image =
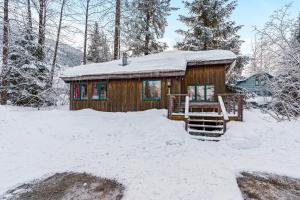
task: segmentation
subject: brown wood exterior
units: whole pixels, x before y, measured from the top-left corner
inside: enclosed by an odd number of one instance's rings
[[[94,109],[100,111],[116,112],[139,111],[150,109],[160,109],[168,107],[168,94],[187,94],[187,86],[192,85],[215,85],[215,94],[224,93],[225,91],[225,69],[227,65],[223,64],[217,64],[215,65],[206,65],[196,66],[198,65],[188,66],[184,76],[164,77],[141,78],[123,79],[111,79],[107,80],[107,96],[106,100],[92,100],[92,82],[97,80],[80,81],[83,82],[88,82],[88,100],[74,100],[72,93],[73,84],[79,81],[70,81],[71,94],[70,97],[70,110],[76,110],[88,108]],[[144,100],[142,97],[142,84],[143,80],[161,80],[161,100]],[[171,86],[168,86],[168,82],[171,82]]]
[[[215,87],[215,100],[217,94],[226,92],[225,91],[225,66],[223,65],[211,65],[195,66],[196,65],[187,67],[186,73],[182,81],[181,82],[181,92],[182,94],[186,94],[188,93],[187,88],[188,86],[199,85],[214,85]]]

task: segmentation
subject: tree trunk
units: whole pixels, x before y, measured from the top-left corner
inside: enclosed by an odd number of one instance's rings
[[[63,16],[63,12],[66,1],[67,0],[62,0],[61,8],[60,13],[59,24],[57,34],[56,42],[54,52],[53,58],[52,65],[50,73],[50,77],[48,82],[47,85],[48,83],[48,88],[52,87],[53,83],[54,72],[55,70],[57,54],[59,43],[61,28],[62,20]]]
[[[115,21],[115,25],[114,42],[114,54],[113,56],[114,60],[118,59],[120,51],[120,26],[121,10],[121,4],[120,0],[116,0],[116,6]]]
[[[149,50],[150,36],[149,32],[150,28],[150,15],[149,11],[147,11],[146,18],[146,28],[145,33],[146,31],[145,35],[146,33],[145,37],[145,41],[144,54],[147,55],[149,54]]]
[[[28,24],[28,34],[31,35],[32,35],[32,21],[31,6],[31,0],[27,0],[27,10]]]
[[[42,42],[42,43],[44,49],[45,41],[46,27],[46,23],[47,15],[46,17],[47,13],[47,0],[42,0],[44,1],[43,14],[43,27],[42,25],[43,29]]]
[[[87,59],[87,42],[88,22],[89,12],[89,8],[90,0],[87,0],[86,9],[85,23],[85,27],[84,42],[83,57],[83,63],[85,66]]]
[[[9,27],[8,10],[8,6],[9,0],[4,0],[4,7],[3,26],[3,49],[2,62],[1,81],[2,90],[1,91],[1,105],[5,105],[7,104],[8,92],[7,85],[8,87],[8,82],[7,78],[8,72],[8,39],[9,35],[8,31]]]
[[[44,48],[45,31],[44,27],[45,25],[44,21],[45,17],[45,0],[39,0],[39,22],[38,39],[38,46],[39,44],[38,50],[38,54],[37,56],[39,60],[43,60],[44,56],[44,51],[43,46]]]

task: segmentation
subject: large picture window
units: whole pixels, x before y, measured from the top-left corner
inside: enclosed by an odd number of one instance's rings
[[[142,94],[143,100],[160,100],[161,98],[161,81],[159,80],[146,80],[142,82]]]
[[[189,100],[192,101],[215,101],[215,92],[214,85],[196,85],[192,86],[188,86],[188,90]]]
[[[100,81],[98,82],[93,82],[92,85],[92,99],[97,100],[106,100],[107,98],[107,82],[105,81]]]
[[[76,100],[84,100],[88,99],[88,86],[87,82],[83,83],[74,83],[73,88],[73,99]]]

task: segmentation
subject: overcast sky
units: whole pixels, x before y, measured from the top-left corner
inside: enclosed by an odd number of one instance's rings
[[[245,25],[240,31],[241,39],[245,41],[242,46],[242,53],[246,54],[250,53],[251,47],[251,42],[254,37],[253,27],[256,26],[261,28],[273,11],[281,8],[285,5],[292,2],[291,16],[298,16],[300,11],[300,0],[293,0],[295,1],[287,0],[238,0],[238,5],[236,9],[233,13],[231,19],[235,21],[239,25]],[[181,0],[170,0],[173,7],[181,8],[178,10],[173,12],[168,18],[168,26],[166,29],[164,40],[171,46],[177,41],[179,40],[179,37],[175,30],[180,28],[184,29],[185,27],[182,23],[177,20],[179,15],[181,14],[183,15],[188,14]]]

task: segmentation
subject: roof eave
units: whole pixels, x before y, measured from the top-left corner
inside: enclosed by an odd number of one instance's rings
[[[218,60],[202,61],[196,61],[198,60],[193,61],[191,60],[192,61],[187,61],[187,65],[190,66],[208,65],[226,64],[230,64],[234,62],[237,59],[233,58],[231,59],[226,59]]]
[[[98,80],[117,79],[128,79],[149,78],[168,77],[180,76],[184,76],[185,72],[185,70],[180,70],[176,71],[160,71],[152,72],[136,73],[132,73],[112,74],[107,74],[89,75],[85,75],[69,77],[59,77],[61,78],[66,82],[74,81],[89,80]]]

